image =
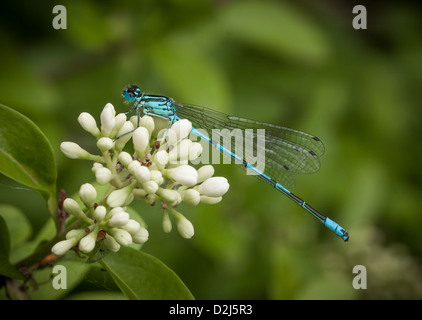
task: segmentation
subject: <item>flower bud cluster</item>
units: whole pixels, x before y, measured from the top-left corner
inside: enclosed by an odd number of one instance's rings
[[[77,245],[79,250],[84,253],[88,253],[93,250],[100,236],[107,248],[111,251],[115,252],[119,250],[121,246],[129,246],[132,242],[142,244],[148,240],[148,231],[138,222],[130,218],[129,214],[122,207],[108,208],[102,205],[97,205],[96,201],[97,197],[97,191],[90,183],[84,183],[79,190],[79,196],[86,209],[85,212],[77,202],[71,198],[66,198],[63,203],[63,207],[66,212],[75,217],[82,223],[83,227],[70,230],[66,235],[66,240],[60,241],[52,248],[52,252],[57,255],[61,255],[67,252],[71,248]]]
[[[103,199],[97,199],[97,191],[89,182],[81,186],[79,196],[83,206],[79,205],[75,200],[68,198],[64,201],[64,210],[79,220],[80,227],[70,230],[66,235],[66,239],[57,243],[52,250],[54,254],[61,255],[76,246],[86,254],[93,250],[97,241],[103,241],[108,249],[116,253],[122,246],[127,246],[133,243],[145,243],[149,235],[145,227],[130,217],[125,208],[135,200],[142,200],[151,205],[160,203],[163,210],[162,226],[165,232],[172,231],[172,220],[176,223],[179,234],[185,238],[190,238],[195,234],[192,223],[175,209],[183,202],[194,207],[200,203],[213,204],[220,202],[230,186],[225,177],[214,177],[214,169],[212,165],[205,165],[197,169],[188,164],[201,155],[202,145],[187,138],[193,126],[188,120],[181,120],[174,123],[169,128],[169,122],[146,115],[140,118],[139,124],[136,116],[129,119],[122,113],[116,115],[115,108],[108,103],[100,114],[100,128],[93,117],[85,112],[80,114],[78,120],[83,129],[96,138],[100,155],[92,154],[73,142],[63,142],[60,147],[65,156],[72,159],[81,159],[94,161],[92,170],[99,185],[110,185]]]

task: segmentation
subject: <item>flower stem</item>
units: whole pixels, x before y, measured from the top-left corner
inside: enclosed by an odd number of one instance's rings
[[[118,177],[118,175],[115,166],[112,161],[111,156],[105,153],[104,153],[103,157],[105,161],[107,167],[112,173],[113,177],[112,179],[114,183],[117,188],[121,188],[122,184],[122,183]]]

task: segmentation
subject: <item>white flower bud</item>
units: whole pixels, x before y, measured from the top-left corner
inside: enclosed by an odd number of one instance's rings
[[[115,124],[112,131],[112,136],[116,136],[116,134],[121,128],[126,121],[127,117],[126,114],[122,113],[120,113],[115,116]],[[118,138],[118,135],[117,136]]]
[[[124,212],[124,209],[120,206],[116,207],[114,207],[114,208],[110,210],[108,217],[111,217],[119,212]]]
[[[152,132],[153,133],[155,127],[154,120],[151,116],[145,115],[140,119],[140,123],[139,125],[146,128],[151,136]]]
[[[163,230],[165,233],[169,233],[172,229],[172,224],[169,216],[167,210],[165,210],[163,216],[162,224]]]
[[[121,228],[127,231],[132,235],[135,235],[141,228],[140,224],[136,221],[130,218],[126,225],[122,226]]]
[[[202,182],[211,177],[212,177],[215,171],[213,166],[211,165],[206,165],[201,167],[197,170],[198,176],[198,183]]]
[[[99,168],[103,168],[103,165],[101,163],[95,162],[94,163],[92,168],[92,172],[95,173]]]
[[[97,142],[97,146],[100,150],[103,153],[113,148],[114,144],[113,140],[107,137],[101,137]]]
[[[86,235],[85,229],[84,228],[82,229],[74,229],[69,231],[66,235],[66,239],[71,240],[71,239],[75,240],[75,243],[79,241],[82,237]]]
[[[202,195],[200,197],[200,201],[201,203],[210,204],[215,204],[221,201],[222,199],[222,197],[210,197]]]
[[[129,163],[127,167],[128,171],[132,174],[134,174],[136,170],[137,169],[142,166],[141,165],[140,162],[136,160],[133,160],[133,161]]]
[[[137,123],[138,117],[135,115],[133,116],[128,120],[133,124],[134,128],[137,127]]]
[[[94,136],[97,137],[100,135],[100,132],[98,128],[95,120],[93,116],[90,114],[86,112],[83,112],[79,115],[78,120],[78,121],[84,130],[88,132]]]
[[[103,135],[108,137],[111,133],[115,125],[115,110],[112,104],[108,103],[107,103],[100,115],[101,123],[101,130]]]
[[[186,119],[182,119],[174,123],[171,127],[176,133],[178,141],[179,140],[181,140],[187,137],[191,131],[192,129],[192,125],[190,121]]]
[[[131,121],[126,121],[120,129],[117,134],[116,137],[120,137],[119,138],[115,143],[115,148],[119,150],[122,150],[125,145],[130,139],[132,136],[134,128],[134,127]]]
[[[99,168],[98,168],[95,173],[96,181],[99,183],[97,184],[103,185],[107,184],[111,180],[113,176],[111,171],[107,168],[103,167]]]
[[[156,153],[153,160],[153,161],[159,169],[163,169],[168,162],[169,160],[169,152],[168,154],[165,150],[161,150],[157,152]]]
[[[125,202],[124,202],[122,206],[126,206],[130,205],[133,201],[134,200],[134,196],[132,192],[130,192],[127,197]]]
[[[161,147],[162,148],[167,148],[167,146],[176,145],[178,140],[176,132],[172,129],[167,127],[163,129],[162,129],[158,132],[157,139],[158,141],[162,141],[164,138],[166,143],[163,143]]]
[[[125,230],[118,228],[112,228],[110,231],[110,232],[113,237],[119,244],[123,246],[127,246],[131,244],[132,242],[132,238],[130,234],[130,233]]]
[[[119,251],[120,247],[120,244],[109,234],[107,234],[104,240],[104,243],[109,250],[113,252],[115,252]]]
[[[194,228],[191,222],[182,215],[181,215],[176,218],[177,228],[180,235],[184,238],[189,239],[193,237],[194,233]]]
[[[68,239],[59,242],[54,245],[51,250],[54,255],[59,256],[63,255],[73,247],[76,243],[74,239]]]
[[[89,253],[90,252],[94,249],[98,232],[97,229],[94,229],[94,230],[84,237],[79,241],[79,250],[85,253]]]
[[[128,185],[130,186],[127,186],[122,189],[114,190],[107,198],[107,203],[111,208],[118,207],[124,205],[128,197],[131,193],[133,189],[133,185]]]
[[[61,151],[63,152],[65,156],[71,159],[84,159],[89,157],[90,155],[87,151],[82,148],[77,144],[73,142],[62,142],[60,146]]]
[[[66,212],[86,222],[90,223],[94,222],[92,220],[88,218],[84,212],[82,210],[77,202],[71,198],[66,198],[63,203],[63,207]]]
[[[192,189],[188,189],[183,192],[183,202],[193,206],[197,205],[200,201],[200,193],[196,190]]]
[[[134,175],[136,178],[140,183],[144,183],[150,180],[151,179],[151,175],[150,170],[146,167],[144,166],[140,166],[135,170]]]
[[[123,164],[126,168],[133,160],[132,157],[129,153],[125,152],[121,152],[118,157],[118,159],[122,165]]]
[[[150,170],[150,179],[154,181],[159,185],[163,184],[164,180],[163,176],[162,175],[161,171],[157,170]]]
[[[129,214],[123,211],[120,211],[118,212],[112,216],[108,224],[111,227],[121,227],[127,224],[129,220]]]
[[[134,189],[132,193],[133,193],[135,199],[140,200],[146,199],[145,198],[147,194],[147,192],[143,189]]]
[[[157,183],[154,181],[151,180],[143,184],[143,188],[147,194],[155,194],[159,187]]]
[[[192,161],[196,160],[201,154],[203,149],[201,143],[195,142],[193,142],[190,147],[189,150],[189,160]]]
[[[82,210],[77,202],[71,198],[66,198],[63,203],[63,207],[66,212],[72,215],[78,216],[79,215],[84,214]]]
[[[81,199],[86,206],[88,208],[93,207],[97,197],[97,192],[95,188],[90,184],[88,183],[86,183],[81,186],[79,191],[79,195]]]
[[[229,188],[229,184],[226,178],[222,177],[211,177],[206,180],[201,184],[197,190],[203,195],[211,197],[219,197],[223,195],[227,192]]]
[[[132,138],[135,150],[137,152],[138,156],[142,158],[144,155],[146,149],[149,145],[149,134],[147,129],[143,127],[138,127],[133,133],[133,134]]]
[[[192,140],[184,139],[179,142],[169,153],[169,162],[172,163],[177,163],[177,160],[188,160],[189,156],[189,150],[192,144]]]
[[[172,169],[167,170],[167,176],[176,181],[176,182],[189,187],[196,185],[198,176],[197,171],[192,166],[186,165],[182,165]]]
[[[148,240],[149,234],[146,228],[141,227],[137,233],[133,236],[133,242],[140,244],[146,243],[145,242]]]
[[[145,198],[145,202],[150,205],[153,205],[154,204],[156,199],[156,195],[154,194],[148,194]]]
[[[102,221],[105,217],[107,212],[106,208],[103,206],[100,205],[96,207],[93,213],[93,218],[98,222]]]
[[[174,206],[180,203],[181,202],[181,198],[180,193],[174,190],[166,189],[159,188],[156,193],[165,203],[171,206]]]

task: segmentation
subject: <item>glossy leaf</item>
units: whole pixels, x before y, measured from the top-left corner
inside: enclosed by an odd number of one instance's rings
[[[0,218],[0,274],[9,278],[15,278],[22,279],[22,276],[13,265],[9,263],[10,244],[9,233],[8,228],[5,221],[1,215]]]
[[[45,136],[41,131],[30,119],[18,112],[4,105],[0,105],[0,172],[24,185],[31,187],[40,191],[49,202],[48,204],[50,213],[54,213],[55,201],[56,177],[57,177],[55,161],[52,149],[50,144]]]
[[[123,293],[130,299],[151,299],[160,299],[164,300],[171,299],[195,299],[186,286],[176,274],[158,259],[150,255],[132,248],[122,248],[117,253],[108,255],[100,262],[103,266],[110,274]]]
[[[26,241],[28,240],[32,233],[32,229],[31,225],[29,221],[23,213],[17,208],[13,206],[5,204],[0,204],[0,215],[6,222],[10,236],[10,253],[9,258],[12,263],[20,259],[24,258],[24,256],[29,254],[32,248]]]
[[[34,273],[35,281],[39,282],[39,287],[36,291],[31,286],[29,293],[32,300],[51,300],[60,299],[69,294],[80,283],[84,280],[92,265],[83,263],[82,259],[78,257],[72,251],[63,258],[56,261],[55,266],[60,266],[57,269],[48,267],[38,270]],[[62,287],[57,290],[57,284],[63,285],[65,281],[66,288]],[[50,281],[50,277],[52,277]]]
[[[32,227],[30,223],[24,214],[17,208],[13,206],[5,204],[0,204],[0,216],[4,218],[8,226],[11,235],[10,244],[12,250],[17,246],[24,242],[31,236],[32,232]]]

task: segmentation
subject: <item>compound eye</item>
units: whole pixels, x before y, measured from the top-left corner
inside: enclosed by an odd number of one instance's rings
[[[134,85],[132,85],[127,89],[128,93],[132,96],[130,97],[136,97],[140,95],[141,91],[139,87]]]
[[[141,91],[139,87],[134,85],[129,85],[126,90],[124,90],[122,95],[126,100],[130,102],[136,99],[141,96]]]

